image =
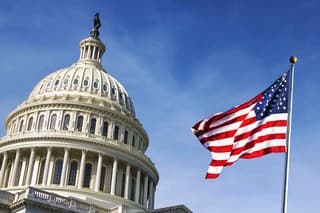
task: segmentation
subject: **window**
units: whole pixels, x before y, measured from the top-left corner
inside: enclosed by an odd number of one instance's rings
[[[32,127],[33,121],[33,117],[30,117],[28,123],[28,125],[27,130],[30,131]]]
[[[38,175],[38,179],[37,183],[40,184],[42,183],[44,170],[45,164],[45,159],[42,159],[40,162],[39,170]]]
[[[111,90],[112,95],[115,96],[116,94],[116,90],[117,89],[113,88]]]
[[[92,134],[95,134],[96,122],[96,118],[92,118],[90,124],[90,131],[88,131]]]
[[[102,136],[103,136],[107,137],[108,135],[108,122],[104,121],[103,124]]]
[[[92,169],[92,165],[91,163],[87,163],[85,166],[85,173],[84,178],[83,187],[87,187],[88,189],[90,187],[91,173]]]
[[[78,79],[74,79],[73,83],[74,85],[78,85],[79,81]]]
[[[119,128],[117,125],[114,127],[113,138],[114,140],[118,140],[119,136]]]
[[[20,161],[18,165],[17,172],[16,173],[16,177],[15,177],[13,185],[15,186],[19,185],[20,178],[21,174],[22,166],[22,161]]]
[[[107,87],[105,83],[103,86],[103,91],[106,92],[107,91]]]
[[[44,115],[41,115],[39,118],[38,126],[38,130],[42,130],[44,126]]]
[[[67,114],[64,116],[63,129],[64,130],[68,130],[69,128],[70,116],[71,115]]]
[[[135,188],[136,182],[134,175],[136,174],[132,174],[131,178],[130,179],[130,190],[129,199],[133,201],[134,201],[135,192]]]
[[[125,130],[124,135],[124,143],[127,144],[128,142],[128,132],[129,131]]]
[[[135,136],[133,134],[132,141],[132,146],[135,147]]]
[[[55,81],[55,86],[57,86],[58,85],[60,81],[58,80]]]
[[[68,181],[68,185],[75,185],[76,181],[76,177],[78,166],[78,165],[77,161],[72,161],[70,165],[69,177]]]
[[[48,128],[52,129],[55,129],[57,116],[58,115],[54,114],[51,116],[50,127]]]
[[[21,132],[23,129],[24,120],[21,120],[19,128],[19,132]]]
[[[99,85],[99,83],[98,82],[94,82],[93,87],[95,88],[93,89],[98,89]]]
[[[57,161],[56,159],[55,166],[53,180],[53,182],[51,183],[56,184],[60,184],[61,179],[61,175],[62,169],[63,161],[62,159],[58,159]]]
[[[140,188],[139,201],[140,204],[143,204],[144,196],[144,184],[143,180],[140,184]]]
[[[77,121],[76,130],[78,131],[82,131],[83,121],[83,116],[78,116]]]
[[[5,178],[4,185],[4,187],[8,187],[10,175],[12,167],[12,165],[10,162],[7,166]]]
[[[68,83],[68,79],[65,79],[64,81],[64,85],[67,85]]]
[[[100,183],[99,190],[102,191],[104,190],[105,182],[106,172],[106,168],[103,166],[101,169],[101,174]]]
[[[122,174],[121,188],[120,195],[122,197],[124,197],[125,191],[125,183],[126,175],[124,171]]]
[[[89,81],[88,80],[84,80],[83,82],[83,86],[86,87],[88,87],[89,83]]]

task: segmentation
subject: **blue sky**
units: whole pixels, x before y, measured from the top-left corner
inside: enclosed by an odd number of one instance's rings
[[[204,149],[190,131],[191,126],[197,121],[214,113],[226,110],[247,100],[263,90],[290,67],[288,60],[290,55],[297,55],[299,60],[296,66],[292,135],[292,147],[290,174],[288,209],[290,213],[311,212],[319,211],[318,199],[320,167],[317,152],[320,148],[318,114],[316,110],[320,108],[320,103],[317,99],[317,93],[320,89],[318,64],[320,57],[319,49],[320,43],[319,12],[320,4],[317,0],[297,1],[232,1],[151,0],[145,1],[124,1],[120,0],[100,1],[14,1],[3,0],[0,7],[0,50],[2,83],[0,85],[0,136],[5,135],[4,122],[9,112],[26,99],[35,84],[51,72],[70,65],[78,59],[79,53],[78,45],[80,40],[88,36],[92,25],[92,18],[95,12],[100,12],[102,26],[100,32],[100,38],[108,47],[103,59],[103,66],[126,87],[134,102],[138,118],[142,122],[150,137],[150,144],[147,154],[154,162],[160,174],[160,180],[156,193],[156,208],[183,203],[195,212],[203,213],[220,212],[259,213],[280,212],[284,169],[284,154],[272,154],[255,160],[240,160],[231,167],[225,168],[221,176],[215,180],[204,180],[211,154]]]

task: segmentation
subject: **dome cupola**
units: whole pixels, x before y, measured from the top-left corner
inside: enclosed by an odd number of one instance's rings
[[[100,63],[101,62],[101,58],[103,54],[105,51],[105,45],[100,41],[99,36],[99,29],[101,25],[99,17],[99,13],[96,13],[94,17],[94,21],[93,26],[94,26],[90,33],[90,37],[85,39],[80,42],[80,59],[78,60],[90,60],[95,61]]]

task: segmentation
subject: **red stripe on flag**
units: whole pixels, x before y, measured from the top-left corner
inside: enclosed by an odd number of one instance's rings
[[[287,125],[287,121],[285,120],[280,120],[276,121],[270,121],[260,125],[258,124],[259,126],[255,128],[248,132],[244,133],[240,135],[235,136],[234,142],[239,141],[245,139],[255,134],[256,133],[261,131],[266,128],[272,127],[276,127],[276,126],[280,127],[281,126],[285,127]]]
[[[219,177],[220,174],[215,174],[207,173],[206,175],[206,179],[214,179],[218,177]]]
[[[272,146],[274,147],[269,147],[262,150],[259,150],[252,153],[247,153],[241,156],[240,158],[247,159],[249,159],[263,156],[264,155],[272,153],[279,153],[286,152],[286,146]]]
[[[230,131],[224,132],[213,135],[209,137],[203,138],[199,141],[203,144],[209,141],[219,140],[222,139],[234,137],[234,136],[236,132],[236,130],[232,130]]]
[[[228,152],[232,151],[233,145],[228,145],[226,146],[209,146],[207,149],[211,152],[221,153],[222,152]]]
[[[238,148],[233,149],[231,155],[237,155],[241,153],[243,151],[249,149],[253,147],[257,144],[263,142],[276,139],[286,139],[286,134],[284,133],[281,133],[277,134],[270,134],[261,136],[256,139],[246,143],[245,146]]]
[[[212,160],[210,164],[210,166],[224,166],[227,162],[227,160]]]
[[[210,124],[223,118],[224,117],[234,113],[238,111],[246,108],[262,99],[263,95],[260,93],[255,97],[247,102],[228,111],[215,115],[208,120],[204,126],[204,129],[208,129],[208,128]],[[197,130],[199,130],[200,123],[204,120],[200,121],[193,126],[192,129]]]
[[[194,134],[198,137],[215,129],[217,129],[227,125],[231,125],[230,124],[244,120],[246,118],[247,114],[243,115],[242,115],[229,120],[217,126],[212,127],[207,129],[201,130],[200,130]]]

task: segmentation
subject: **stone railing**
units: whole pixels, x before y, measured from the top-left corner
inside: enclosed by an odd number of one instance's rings
[[[52,193],[37,189],[30,187],[18,193],[15,196],[14,202],[16,202],[20,201],[24,199],[29,200],[40,203],[50,206],[54,208],[58,208],[67,210],[71,212],[88,213],[94,213],[107,212],[107,211],[99,208],[94,205],[83,202],[74,198],[69,198],[65,197]]]

